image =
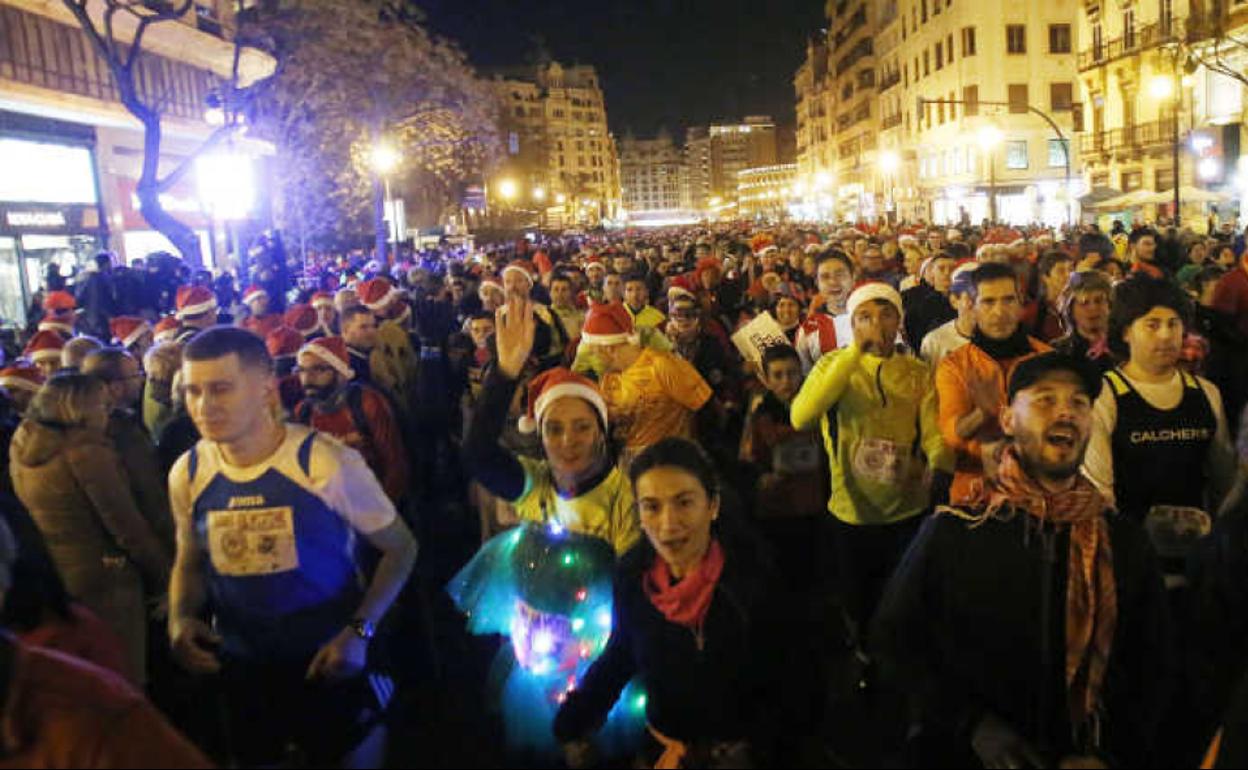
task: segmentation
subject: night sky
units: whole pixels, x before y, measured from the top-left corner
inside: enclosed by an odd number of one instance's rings
[[[821,0],[517,0],[418,0],[431,30],[457,42],[475,65],[484,67],[528,63],[543,46],[557,61],[593,64],[601,77],[611,130],[622,136],[628,129],[639,136],[650,136],[663,126],[679,138],[687,125],[704,125],[719,119],[738,119],[747,114],[769,114],[782,125],[793,126],[795,98],[791,81],[805,54],[805,40],[825,24]]]

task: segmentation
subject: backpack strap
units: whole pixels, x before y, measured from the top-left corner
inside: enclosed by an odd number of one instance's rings
[[[375,443],[370,424],[363,407],[364,387],[356,383],[350,383],[347,387],[346,400],[356,429],[367,444],[379,450]]]

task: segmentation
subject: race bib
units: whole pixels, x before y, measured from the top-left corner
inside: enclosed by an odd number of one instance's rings
[[[864,438],[859,444],[855,452],[852,463],[855,475],[862,479],[882,484],[894,484],[903,478],[907,460],[907,450],[897,443],[881,438]]]
[[[220,575],[235,577],[267,575],[297,570],[299,565],[293,521],[293,509],[289,507],[209,511],[207,516],[209,549],[212,564]]]

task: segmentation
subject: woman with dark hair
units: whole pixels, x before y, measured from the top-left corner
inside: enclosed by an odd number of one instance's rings
[[[768,617],[770,569],[747,537],[735,536],[721,509],[720,483],[711,460],[695,443],[670,438],[649,447],[635,459],[629,470],[645,540],[621,560],[616,575],[612,634],[602,655],[566,699],[553,725],[571,766],[583,765],[587,757],[587,743],[634,676],[645,689],[644,710],[650,739],[643,758],[647,765],[658,767],[747,767],[752,751],[767,744],[780,705],[768,689],[782,679],[768,636],[775,631]]]
[[[1052,343],[1055,350],[1072,356],[1088,358],[1103,372],[1111,370],[1117,363],[1109,348],[1108,339],[1108,326],[1113,288],[1109,278],[1106,274],[1093,270],[1073,272],[1058,301],[1061,316],[1066,333]]]

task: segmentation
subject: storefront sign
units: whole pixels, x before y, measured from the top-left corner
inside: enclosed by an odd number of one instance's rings
[[[56,228],[63,228],[66,224],[64,212],[54,211],[6,211],[5,216],[6,223],[9,227],[16,228],[39,229]]]
[[[18,203],[0,203],[0,235],[46,234],[51,235],[103,235],[98,208],[93,205]]]

